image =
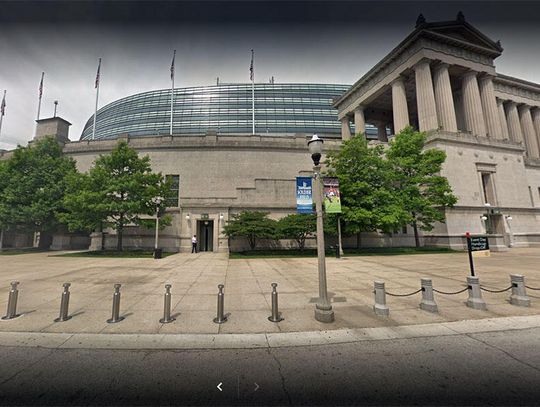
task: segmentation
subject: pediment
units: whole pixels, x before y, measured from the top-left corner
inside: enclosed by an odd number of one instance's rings
[[[454,21],[453,22],[441,23],[428,23],[423,26],[422,29],[448,38],[464,42],[470,45],[487,49],[499,54],[502,52],[502,48],[499,43],[492,40],[475,28],[466,22]]]

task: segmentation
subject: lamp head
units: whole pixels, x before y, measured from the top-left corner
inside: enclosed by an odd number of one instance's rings
[[[314,165],[319,165],[321,156],[322,154],[322,147],[324,142],[325,141],[317,136],[319,135],[314,134],[310,140],[308,142],[308,146]]]

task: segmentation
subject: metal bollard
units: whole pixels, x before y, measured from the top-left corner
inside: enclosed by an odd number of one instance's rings
[[[427,278],[421,278],[422,295],[422,299],[420,304],[420,308],[427,311],[435,313],[439,312],[438,311],[438,307],[434,300],[433,288],[432,284],[432,280]]]
[[[386,303],[385,283],[382,281],[375,281],[374,283],[375,305],[372,307],[376,315],[385,316],[389,316],[389,309]]]
[[[279,312],[278,307],[278,294],[276,289],[277,287],[277,283],[273,283],[271,284],[272,288],[272,294],[271,292],[272,303],[272,315],[268,317],[268,320],[272,322],[279,322],[283,320],[284,319]]]
[[[11,284],[11,288],[9,292],[7,311],[6,315],[1,318],[3,320],[8,320],[16,318],[22,315],[16,313],[18,294],[18,290],[17,285],[18,287],[19,282],[15,281],[10,283]]]
[[[479,278],[475,276],[467,276],[468,291],[469,297],[466,303],[467,306],[474,309],[485,310],[487,309],[485,301],[482,298],[479,280]]]
[[[510,303],[514,305],[528,307],[530,306],[530,299],[526,293],[525,280],[523,275],[511,274],[510,277],[511,279],[512,293],[510,297]]]
[[[69,304],[70,294],[69,288],[71,284],[69,283],[64,283],[63,286],[64,289],[61,296],[61,300],[59,316],[58,318],[54,319],[54,322],[61,322],[66,321],[72,318],[73,317],[68,315]]]
[[[227,321],[227,316],[224,315],[224,295],[223,291],[224,285],[219,283],[218,288],[219,290],[217,300],[217,317],[213,319],[213,322],[220,324],[221,324]]]
[[[337,244],[336,246],[335,244],[336,258],[339,259],[340,257],[340,253],[339,244]]]
[[[161,323],[168,323],[172,322],[176,320],[176,318],[171,317],[171,294],[170,290],[171,288],[171,284],[166,284],[165,286],[164,303],[164,316],[158,321]]]
[[[121,295],[120,290],[121,284],[115,284],[114,287],[113,299],[112,308],[112,317],[105,322],[110,323],[116,323],[121,321],[124,320],[124,317],[119,315],[120,309],[120,301]]]

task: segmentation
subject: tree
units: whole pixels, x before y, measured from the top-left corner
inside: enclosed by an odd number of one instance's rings
[[[277,237],[277,221],[268,218],[268,213],[259,211],[243,211],[238,214],[233,215],[231,220],[224,227],[224,234],[229,237],[243,237],[247,238],[251,250],[255,249],[259,239],[273,239]]]
[[[416,247],[420,245],[418,233],[418,229],[425,230],[432,230],[434,222],[445,222],[445,208],[453,206],[457,201],[446,178],[440,175],[441,168],[446,158],[446,152],[436,149],[425,149],[426,133],[414,131],[413,127],[408,127],[397,134],[386,153],[393,174],[395,191],[399,194],[404,209],[408,214],[407,223],[413,227]]]
[[[310,235],[316,232],[316,217],[312,214],[290,214],[278,221],[278,227],[279,233],[282,238],[294,239],[297,243],[300,250],[304,250],[306,238]]]
[[[61,146],[51,137],[36,141],[27,147],[17,147],[12,156],[0,165],[0,228],[5,229],[12,229],[17,228],[30,231],[50,232],[56,229],[60,224],[59,213],[63,211],[63,201],[67,185],[67,180],[76,173],[75,161],[63,155]]]
[[[345,224],[343,230],[345,235],[359,234],[360,232],[381,230],[385,232],[391,231],[404,224],[407,214],[401,204],[400,197],[392,186],[393,179],[391,169],[388,162],[384,158],[384,149],[383,145],[377,145],[372,148],[368,147],[367,141],[361,133],[344,142],[340,150],[330,152],[327,157],[326,163],[329,175],[339,177],[342,208],[342,219]]]
[[[166,197],[170,190],[170,182],[166,181],[162,175],[151,171],[150,158],[146,156],[140,158],[135,150],[129,147],[125,141],[120,141],[110,154],[100,156],[87,174],[79,174],[70,178],[68,191],[64,201],[67,210],[62,215],[62,219],[67,223],[69,230],[82,230],[91,231],[101,227],[109,227],[117,231],[117,250],[121,251],[123,247],[123,232],[126,225],[141,225],[144,221],[144,216],[155,216],[156,206],[154,199],[158,197]]]

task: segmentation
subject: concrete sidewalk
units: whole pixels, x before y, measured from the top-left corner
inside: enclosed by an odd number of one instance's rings
[[[421,277],[432,277],[434,287],[446,291],[455,291],[464,287],[468,270],[467,253],[353,257],[341,259],[327,258],[329,291],[336,318],[335,323],[323,324],[315,321],[313,314],[318,293],[317,258],[293,258],[229,260],[227,255],[207,253],[174,255],[161,260],[100,258],[54,257],[49,252],[0,257],[0,300],[0,311],[4,316],[10,280],[20,281],[18,311],[24,315],[14,320],[0,322],[0,331],[81,334],[221,334],[303,332],[440,323],[453,321],[540,314],[540,295],[538,291],[528,291],[532,304],[529,309],[508,304],[509,293],[482,293],[488,307],[487,311],[472,310],[464,305],[468,293],[450,296],[435,294],[440,314],[432,314],[419,309],[420,293],[410,297],[388,297],[390,318],[376,317],[373,312],[373,280],[385,280],[388,292],[407,293],[419,289]],[[525,274],[528,286],[540,287],[540,249],[514,249],[505,253],[493,253],[492,257],[476,259],[476,270],[482,284],[491,290],[509,287],[509,273]],[[52,322],[58,315],[63,282],[71,282],[70,321],[59,323]],[[127,318],[118,324],[106,324],[111,315],[113,283],[122,283],[121,314]],[[278,282],[280,310],[286,320],[276,324],[269,322],[271,282]],[[225,283],[225,312],[230,314],[228,322],[222,325],[215,324],[217,284]],[[172,313],[178,320],[169,324],[158,323],[163,314],[164,283],[172,283]]]
[[[0,332],[0,346],[19,347],[36,347],[54,349],[128,349],[132,350],[229,349],[246,349],[296,347],[350,343],[359,342],[447,336],[489,332],[494,332],[540,328],[540,315],[534,316],[512,317],[477,320],[469,320],[443,323],[402,326],[323,331],[257,334],[92,334],[80,333],[74,334],[58,333],[6,332]]]

